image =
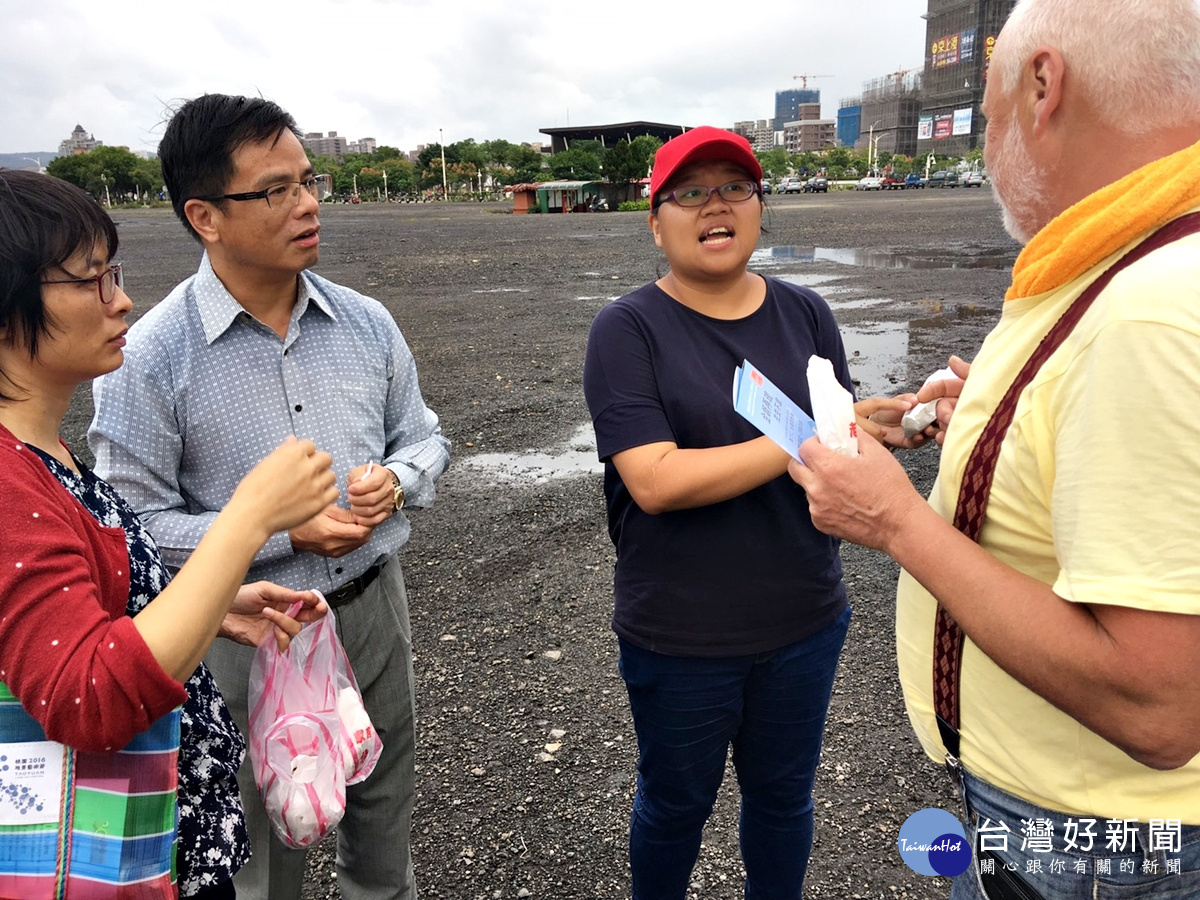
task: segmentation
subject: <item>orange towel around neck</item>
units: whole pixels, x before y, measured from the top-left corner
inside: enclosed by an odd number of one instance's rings
[[[1199,143],[1147,165],[1090,195],[1063,212],[1036,234],[1019,255],[1013,269],[1013,279],[1005,300],[1035,296],[1066,284],[1114,252],[1200,205],[1200,147]]]

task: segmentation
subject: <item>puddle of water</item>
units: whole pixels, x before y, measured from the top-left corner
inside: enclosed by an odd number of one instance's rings
[[[788,262],[812,262],[814,258],[814,252],[816,248],[810,247],[787,246],[758,247],[753,253],[750,262],[751,264],[766,265]]]
[[[827,290],[822,295],[835,310],[871,310],[877,306],[887,306],[896,302],[883,296],[866,296],[857,300],[841,300],[837,299],[829,300],[829,294],[838,293],[833,290]]]
[[[756,249],[751,261],[764,265],[788,263],[806,263],[824,261],[860,267],[888,269],[1009,269],[1015,261],[1017,249],[990,249],[975,255],[966,250],[936,254],[903,254],[860,248],[831,248],[796,246],[778,246]]]
[[[907,380],[907,364],[909,329],[907,323],[878,323],[864,326],[844,326],[840,328],[852,377],[857,385],[857,393],[860,398],[894,395]]]
[[[484,453],[462,458],[455,464],[484,471],[502,481],[518,484],[541,484],[553,479],[592,474],[603,474],[604,466],[597,458],[594,434],[590,423],[579,427],[559,450],[550,452],[531,450],[521,453]]]
[[[842,280],[846,276],[834,274],[802,273],[804,274],[781,275],[777,277],[783,280],[806,287],[815,287],[832,282],[837,282]]]

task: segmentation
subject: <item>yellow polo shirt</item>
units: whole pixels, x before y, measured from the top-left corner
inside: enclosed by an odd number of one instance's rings
[[[1002,443],[980,544],[1004,563],[1044,582],[1066,601],[1200,615],[1200,236],[1194,235],[1155,251],[1117,275],[1020,397],[1013,423]],[[1178,819],[1200,825],[1200,755],[1178,770],[1160,771],[1145,767],[1008,676],[968,640],[965,645],[961,691],[962,763],[972,774],[1033,803],[1073,814],[1105,817]],[[948,433],[930,504],[952,521],[966,459],[997,403],[1043,336],[1073,300],[1121,254],[1117,252],[1063,287],[1036,296],[1006,301],[1001,320],[977,355]],[[934,718],[932,695],[933,598],[905,572],[898,585],[897,642],[899,669],[909,717],[926,752],[940,763],[944,753]]]

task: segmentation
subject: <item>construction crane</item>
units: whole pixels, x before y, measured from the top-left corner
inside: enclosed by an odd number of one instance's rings
[[[802,81],[802,89],[807,89],[807,80],[810,79],[836,77],[832,75],[822,75],[805,74],[801,75],[794,75],[793,79]]]
[[[920,72],[922,68],[918,67],[904,68],[906,67],[899,67],[896,71],[884,77],[893,81],[895,86],[899,90],[903,90],[905,85],[907,76],[914,72]],[[907,84],[910,90],[914,86],[915,82]]]

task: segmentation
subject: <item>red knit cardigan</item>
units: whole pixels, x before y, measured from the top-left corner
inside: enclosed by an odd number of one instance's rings
[[[163,670],[125,612],[129,591],[129,561],[124,530],[102,526],[54,477],[40,458],[0,425],[0,677],[34,719],[41,724],[49,739],[86,751],[118,750],[160,716],[186,700],[186,689]]]

